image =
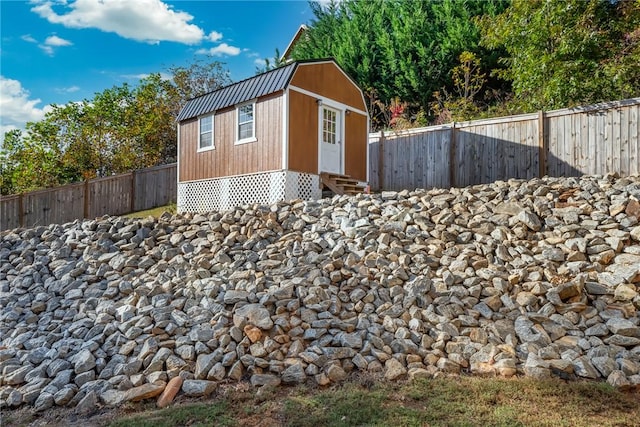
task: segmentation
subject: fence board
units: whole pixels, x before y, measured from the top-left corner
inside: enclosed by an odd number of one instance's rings
[[[612,110],[608,110],[606,114],[606,123],[605,134],[604,147],[606,151],[606,156],[605,171],[603,172],[609,173],[613,172],[613,146],[614,140],[613,131],[614,115]]]
[[[89,218],[98,217],[106,214],[113,215],[119,215],[131,212],[132,173],[127,173],[109,177],[101,178],[91,181],[90,186],[90,201]]]
[[[629,126],[629,154],[630,174],[640,174],[640,128],[638,124],[638,120],[640,115],[640,105],[630,107]]]
[[[620,153],[619,158],[620,164],[619,168],[621,175],[629,175],[630,171],[629,158],[629,133],[628,135],[629,124],[628,119],[629,109],[619,109],[619,117],[620,121],[618,137],[620,141]]]
[[[176,167],[173,165],[163,165],[152,168],[136,171],[135,178],[135,190],[134,211],[150,209],[158,206],[162,206],[175,201],[177,186]]]
[[[82,217],[84,205],[84,187],[83,183],[77,183],[56,188],[27,193],[23,195],[23,202],[24,226],[27,227],[52,224],[53,223],[66,223]]]
[[[369,177],[368,177],[370,188],[373,190],[377,190],[380,188],[379,179],[379,169],[380,165],[379,158],[379,148],[380,142],[377,140],[369,143]]]
[[[0,230],[16,228],[20,227],[21,196],[19,195],[11,195],[9,196],[0,196]]]

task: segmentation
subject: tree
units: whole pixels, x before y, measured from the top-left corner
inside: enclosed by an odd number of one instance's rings
[[[479,115],[481,108],[478,104],[477,96],[481,91],[486,82],[486,74],[481,71],[480,66],[480,60],[475,54],[466,51],[460,54],[459,59],[460,64],[452,69],[451,73],[454,87],[453,93],[449,93],[445,88],[442,93],[436,91],[434,94],[436,101],[432,103],[432,110],[437,118],[435,122],[439,124],[454,121],[458,121],[469,120]]]
[[[170,68],[172,79],[164,79],[160,73],[154,73],[140,80],[137,85],[121,84],[95,94],[92,99],[52,107],[39,122],[27,123],[25,132],[15,131],[6,134],[4,147],[0,152],[0,170],[2,194],[25,191],[69,183],[74,181],[113,174],[175,161],[176,157],[176,117],[187,99],[216,89],[229,82],[228,73],[219,62],[206,63],[198,60],[190,65]]]
[[[141,156],[139,165],[151,166],[163,163],[170,163],[177,159],[176,142],[177,138],[175,120],[179,111],[175,107],[180,101],[179,89],[169,80],[163,79],[159,73],[154,73],[140,81],[134,92],[134,100],[129,110],[131,114],[140,119],[131,120],[131,125],[128,130],[130,135],[138,139],[136,150]]]
[[[180,110],[187,100],[218,89],[230,83],[229,71],[225,68],[225,64],[217,61],[205,61],[197,58],[186,66],[172,66],[167,69],[171,74],[173,84],[176,90],[176,96],[173,100],[172,114],[176,117]]]
[[[483,36],[483,43],[490,48],[504,48],[508,54],[499,61],[503,67],[495,70],[494,74],[511,81],[516,101],[521,110],[549,109],[637,96],[640,90],[640,4],[637,0],[514,0],[511,6],[501,14],[492,18],[485,17],[480,20]]]
[[[256,66],[256,74],[260,74],[279,67],[284,65],[288,62],[282,57],[278,48],[276,48],[273,58],[265,58],[265,63],[263,67]]]
[[[473,18],[484,14],[495,15],[506,8],[505,1],[455,0],[445,0],[437,2],[427,2],[419,0],[345,0],[339,3],[330,3],[326,6],[312,1],[311,6],[315,18],[310,24],[305,37],[300,39],[293,49],[292,56],[296,59],[333,57],[363,89],[371,101],[370,105],[377,105],[376,100],[387,106],[397,98],[407,103],[410,110],[428,111],[434,92],[443,88],[452,89],[453,83],[450,71],[456,66],[459,55],[465,51],[473,52],[480,60],[484,69],[493,69],[497,58],[493,51],[480,46],[480,31]]]
[[[3,147],[0,151],[0,186],[1,194],[9,194],[37,189],[46,186],[53,186],[62,184],[67,172],[61,165],[60,147],[55,138],[49,138],[39,141],[24,135],[22,131],[17,129],[6,133]],[[38,123],[27,124],[27,132],[38,132],[51,125]]]

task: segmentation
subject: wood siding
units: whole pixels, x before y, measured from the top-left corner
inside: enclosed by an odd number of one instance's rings
[[[297,69],[291,81],[291,85],[298,87],[363,111],[367,110],[361,93],[359,89],[334,63],[329,62],[327,63],[316,63],[300,64]]]
[[[361,181],[367,181],[367,142],[368,136],[367,121],[367,117],[363,115],[353,112],[345,116],[345,174]]]
[[[282,169],[282,95],[280,93],[257,100],[254,115],[257,142],[235,145],[236,137],[236,109],[232,108],[216,113],[214,119],[214,143],[215,149],[201,152],[197,152],[198,140],[198,123],[197,118],[180,123],[180,131],[179,176],[181,182],[204,179],[245,174]]]
[[[293,171],[316,174],[318,173],[318,116],[319,118],[318,106],[314,98],[292,90],[289,93],[289,128],[288,169]]]

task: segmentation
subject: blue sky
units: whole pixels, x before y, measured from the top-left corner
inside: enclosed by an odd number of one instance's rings
[[[276,46],[283,51],[301,24],[309,22],[313,17],[307,1],[258,1],[80,0],[40,0],[22,1],[0,0],[0,126],[1,136],[10,129],[23,128],[26,121],[36,121],[42,118],[49,104],[60,104],[92,98],[95,93],[126,82],[134,84],[147,73],[163,72],[172,65],[187,65],[195,58],[218,60],[225,63],[234,81],[254,75],[257,64],[263,65],[265,57],[273,57]]]

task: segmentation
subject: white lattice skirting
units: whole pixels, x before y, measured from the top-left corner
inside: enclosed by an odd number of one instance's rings
[[[271,204],[279,201],[297,199],[309,200],[321,198],[321,192],[318,175],[300,173],[289,171],[269,172],[178,183],[178,191],[177,206],[178,212],[197,212],[224,211],[233,207],[256,203],[263,204]]]

